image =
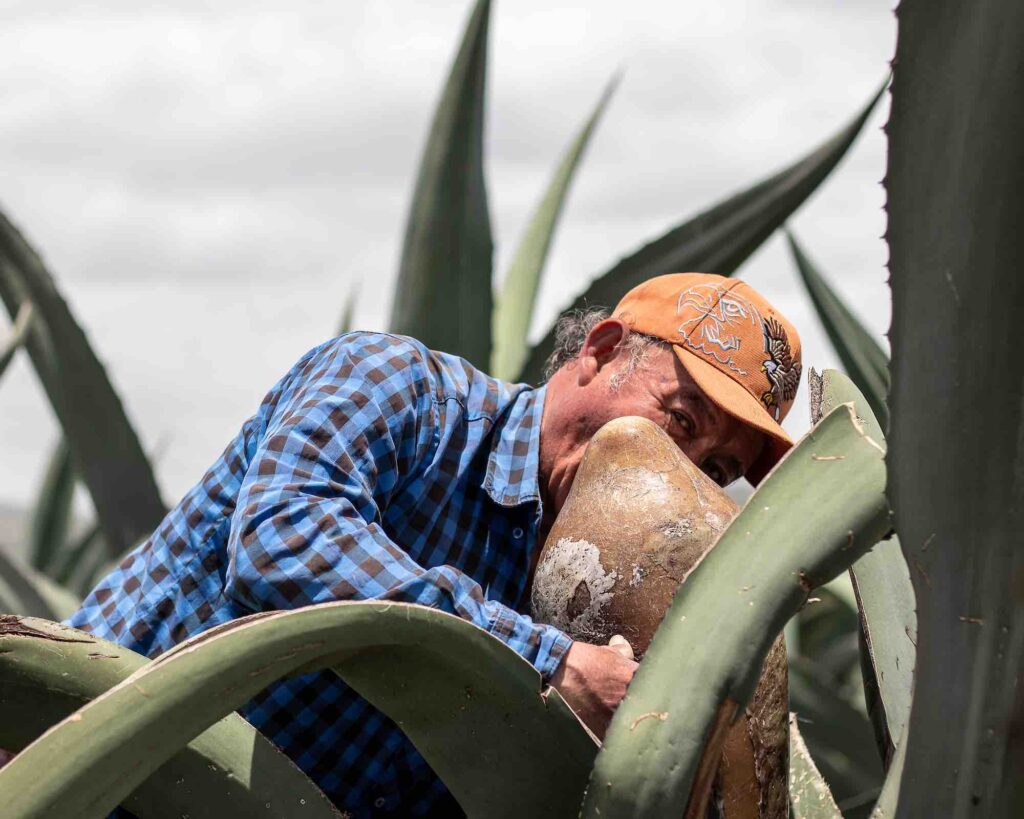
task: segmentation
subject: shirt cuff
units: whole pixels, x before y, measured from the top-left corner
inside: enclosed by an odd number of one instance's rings
[[[549,683],[551,678],[557,670],[573,641],[568,635],[552,626],[543,626],[543,635],[541,639],[541,649],[533,664],[541,674],[544,682]]]
[[[502,608],[489,630],[495,637],[499,638],[533,665],[540,673],[544,682],[548,682],[557,669],[573,641],[568,635],[553,626],[540,624],[536,624],[526,615],[516,615],[506,608]]]

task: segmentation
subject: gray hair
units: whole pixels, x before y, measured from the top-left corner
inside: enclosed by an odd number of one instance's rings
[[[583,309],[575,309],[561,316],[555,325],[555,346],[545,365],[544,375],[545,381],[564,366],[578,359],[584,343],[589,333],[596,325],[610,316],[610,311],[599,306]],[[669,347],[667,343],[662,340],[646,334],[633,331],[623,343],[623,349],[628,355],[625,365],[613,375],[610,385],[613,390],[619,388],[634,373],[641,368],[650,351],[656,346]]]

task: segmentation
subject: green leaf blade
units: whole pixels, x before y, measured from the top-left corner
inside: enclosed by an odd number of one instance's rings
[[[806,658],[797,657],[790,660],[789,677],[790,707],[800,722],[803,737],[827,783],[834,798],[842,805],[867,793],[871,797],[877,794],[883,780],[883,768],[876,752],[871,724],[862,711],[836,693],[835,684],[824,678],[816,664]]]
[[[431,348],[463,356],[478,366],[487,366],[491,352],[492,276],[493,247],[483,165],[483,141],[489,0],[478,0],[470,17],[460,47],[435,114],[421,163],[408,219],[390,322],[392,332],[413,336]]]
[[[58,558],[66,545],[73,504],[76,474],[67,440],[62,436],[54,449],[34,506],[29,535],[29,552],[31,564],[38,570],[45,573],[51,573]]]
[[[808,155],[770,177],[701,213],[625,258],[593,282],[567,309],[601,306],[612,308],[634,286],[654,276],[666,273],[697,271],[730,276],[806,200],[840,161],[854,142],[881,95],[881,89],[851,123]],[[537,383],[542,379],[544,365],[554,346],[553,327],[531,351],[518,380]]]
[[[621,79],[617,74],[608,84],[588,119],[563,156],[543,196],[531,218],[509,265],[495,309],[493,334],[494,342],[491,370],[496,377],[511,381],[520,371],[528,354],[528,336],[542,274],[555,231],[576,171],[597,125]]]
[[[865,395],[876,418],[880,421],[883,430],[888,424],[888,412],[885,401],[889,386],[888,357],[882,348],[832,289],[798,243],[792,233],[787,230],[786,234],[791,253],[804,285],[831,342],[849,376]]]
[[[0,548],[0,613],[27,616],[40,617],[51,620],[61,620],[71,615],[80,605],[80,598],[12,555]]]
[[[313,819],[339,819],[340,814],[321,791],[283,754],[241,717],[233,713],[218,721],[167,761],[122,802],[139,819],[188,816],[192,819],[219,819],[226,816],[301,816]],[[0,747],[17,752],[79,708],[115,686],[148,664],[148,659],[121,646],[60,625],[33,618],[0,620]]]
[[[842,819],[842,815],[832,796],[827,784],[819,771],[800,733],[795,715],[790,716],[790,755],[789,790],[792,819]]]
[[[101,575],[108,573],[120,561],[110,559],[102,539],[102,531],[98,523],[94,521],[63,551],[50,572],[57,582],[83,597],[89,593]]]
[[[17,352],[26,342],[34,316],[34,311],[30,302],[25,302],[21,306],[16,315],[13,328],[9,337],[0,349],[0,376],[1,378]]]
[[[342,335],[354,330],[354,322],[355,308],[359,293],[359,286],[354,286],[349,292],[344,304],[342,314],[336,329],[336,335]]]
[[[893,819],[897,814],[897,808],[906,754],[906,742],[902,740],[897,743],[896,751],[891,762],[880,794],[869,819]]]
[[[969,4],[904,0],[897,9],[898,33],[892,94],[887,177],[891,282],[893,291],[891,423],[888,492],[918,602],[917,682],[907,733],[906,758],[896,815],[900,817],[1019,817],[1020,771],[1024,770],[1024,718],[1019,681],[1024,677],[1024,550],[1020,547],[1024,512],[1024,356],[1024,324],[1019,316],[1024,300],[1024,185],[1024,106],[1024,4],[1010,0],[983,0]]]
[[[45,330],[35,327],[26,345],[60,422],[94,503],[112,554],[120,554],[157,527],[165,512],[150,463],[104,368],[39,257],[8,219],[0,213],[0,296],[13,316],[25,300],[31,301]]]
[[[407,604],[364,601],[331,603],[239,619],[211,630],[172,649],[84,707],[37,740],[0,771],[0,801],[13,819],[37,815],[102,815],[208,725],[237,708],[275,679],[329,667],[390,716],[406,733],[470,815],[505,817],[570,814],[576,811],[596,749],[594,741],[554,690],[542,690],[540,674],[504,643],[470,623],[434,609]],[[45,782],[38,775],[40,760],[47,760]],[[403,667],[403,679],[395,679],[394,667]]]
[[[882,759],[889,765],[910,714],[913,691],[916,656],[917,622],[914,591],[908,566],[897,538],[894,536],[877,544],[849,569],[860,617],[860,625],[865,655],[862,659],[866,700],[876,731]],[[852,404],[868,435],[884,445],[880,423],[871,413],[870,402],[849,378],[835,370],[826,370],[819,379],[812,369],[810,379],[813,383],[812,392],[821,393],[820,407],[824,413],[843,403]]]

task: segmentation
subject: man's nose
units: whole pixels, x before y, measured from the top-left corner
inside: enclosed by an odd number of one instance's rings
[[[688,441],[682,448],[684,453],[689,459],[693,463],[700,468],[704,462],[710,455],[714,447],[714,442],[702,439]]]

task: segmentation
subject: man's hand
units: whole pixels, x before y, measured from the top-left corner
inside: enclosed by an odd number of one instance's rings
[[[627,641],[616,634],[606,647],[578,642],[573,642],[550,682],[579,716],[598,737],[603,739],[615,709],[626,693],[626,689],[638,665],[633,659],[633,652]]]

